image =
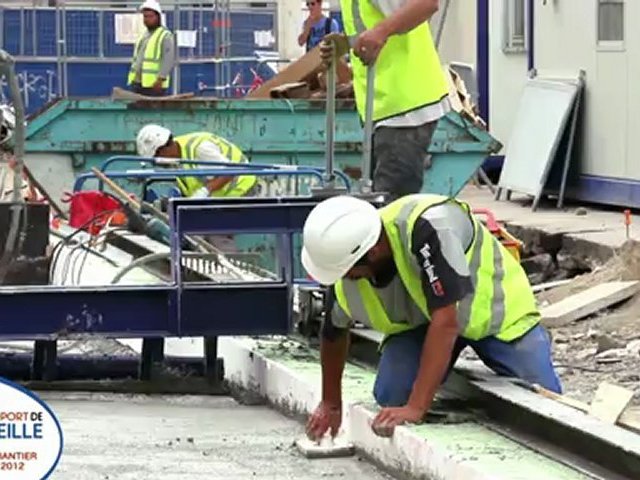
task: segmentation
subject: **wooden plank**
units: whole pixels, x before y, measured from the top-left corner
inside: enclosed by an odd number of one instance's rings
[[[602,382],[598,388],[589,409],[589,414],[603,421],[611,424],[615,424],[623,412],[627,407],[633,396],[634,392],[623,387],[606,382]]]
[[[271,99],[270,93],[272,89],[285,84],[300,82],[304,81],[311,76],[317,73],[323,69],[322,58],[321,60],[319,45],[314,48],[301,57],[288,65],[272,78],[250,93],[244,98],[251,99]]]
[[[533,389],[536,393],[578,410],[584,413],[589,413],[591,408],[588,404],[568,396],[556,393],[548,390],[538,385],[533,385]],[[619,426],[626,428],[640,434],[640,408],[630,408],[625,409],[619,416],[615,422]]]
[[[297,82],[281,85],[276,87],[271,90],[270,94],[272,98],[307,98],[310,96],[310,92],[309,85],[305,82]]]
[[[545,326],[550,327],[558,327],[563,326],[607,308],[632,296],[640,290],[640,282],[636,281],[615,281],[601,284],[567,297],[564,299],[541,309],[542,321]]]
[[[114,87],[112,90],[112,94],[111,98],[115,100],[142,100],[165,101],[188,99],[194,97],[194,92],[189,92],[183,93],[158,97],[147,96],[133,92],[129,90],[124,89],[120,87]]]

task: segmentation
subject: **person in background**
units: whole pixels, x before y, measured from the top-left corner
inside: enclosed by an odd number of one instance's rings
[[[450,111],[447,81],[431,33],[428,21],[439,8],[439,0],[340,0],[345,34],[329,34],[321,44],[321,53],[325,63],[330,64],[335,56],[341,57],[350,52],[356,106],[361,119],[364,123],[366,97],[367,67],[375,63],[374,102],[373,120],[374,124],[372,161],[373,187],[375,191],[388,193],[390,202],[406,194],[419,193],[422,189],[425,170],[431,167],[428,149],[439,119]]]
[[[247,163],[248,159],[238,147],[222,137],[206,132],[195,132],[174,137],[173,133],[168,129],[158,125],[150,124],[143,127],[138,134],[136,140],[138,155],[148,158],[158,157],[170,159],[227,162],[231,168],[237,164]],[[191,198],[222,197],[239,197],[260,196],[262,191],[262,185],[256,176],[250,175],[240,176],[213,176],[209,177],[195,176],[191,177],[185,176],[176,177],[176,182],[182,196]],[[207,235],[207,240],[224,253],[238,253],[234,235]],[[185,162],[178,166],[183,169],[226,168],[222,166],[210,166]]]
[[[154,0],[146,0],[139,9],[142,11],[144,24],[147,29],[136,42],[131,68],[128,77],[128,85],[133,92],[147,96],[164,96],[168,94],[171,72],[175,66],[176,58],[176,49],[173,34],[162,25],[162,10],[160,4]]]
[[[309,10],[309,14],[303,25],[303,30],[298,39],[299,46],[305,46],[307,52],[319,44],[326,35],[339,32],[339,26],[335,19],[324,16],[322,12],[322,0],[311,0],[306,2],[306,5]]]
[[[136,139],[138,155],[149,158],[156,157],[187,160],[226,162],[233,164],[247,163],[248,159],[238,147],[225,139],[216,135],[206,132],[195,132],[174,137],[173,133],[168,129],[159,125],[150,124],[143,127],[139,132]],[[221,176],[201,177],[177,177],[177,184],[183,196],[193,198],[257,196],[259,184],[256,176],[242,176],[234,177]],[[208,166],[185,162],[179,166],[184,169],[202,169]],[[208,168],[222,168],[212,166]]]

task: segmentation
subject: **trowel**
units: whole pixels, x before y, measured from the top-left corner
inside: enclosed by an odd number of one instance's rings
[[[295,441],[295,446],[306,458],[313,459],[346,457],[354,455],[355,451],[355,446],[343,436],[339,436],[335,438],[328,436],[323,437],[320,441],[314,441],[305,436]]]

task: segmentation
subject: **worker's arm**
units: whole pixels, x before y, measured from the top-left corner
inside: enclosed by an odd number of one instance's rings
[[[457,204],[447,204],[427,211],[416,223],[413,236],[414,253],[422,269],[422,283],[431,317],[431,321],[423,347],[418,374],[408,403],[426,413],[429,409],[436,392],[446,373],[450,362],[453,348],[461,327],[457,317],[457,302],[473,292],[473,287],[465,254],[465,250],[473,238],[473,224],[470,218]]]
[[[230,159],[229,159],[223,155],[219,147],[214,142],[204,141],[198,147],[196,154],[196,159],[204,161],[213,161],[231,163]],[[232,176],[213,176],[206,179],[206,187],[210,193],[221,189],[234,179]],[[215,168],[213,165],[208,168]],[[217,167],[221,169],[225,167]],[[200,165],[201,168],[205,166]]]
[[[322,325],[320,350],[322,377],[322,387],[321,402],[309,419],[306,429],[309,437],[316,440],[320,438],[329,430],[332,436],[336,435],[340,426],[342,414],[342,392],[341,388],[342,378],[347,356],[349,341],[349,329],[351,321],[336,303],[333,288],[329,288],[325,300],[325,317]]]
[[[162,81],[170,76],[176,62],[176,50],[174,38],[174,35],[170,33],[164,37],[162,44],[162,53],[160,69],[158,76],[158,80]]]
[[[385,14],[385,18],[374,27],[361,33],[356,39],[353,48],[353,52],[365,65],[371,65],[376,59],[390,36],[409,32],[429,19],[439,8],[439,0],[374,0],[379,9]]]
[[[460,332],[460,326],[457,316],[457,302],[473,292],[473,288],[465,255],[465,251],[473,236],[473,225],[469,217],[457,205],[449,204],[429,210],[417,220],[412,237],[413,252],[421,268],[422,283],[431,319],[424,342],[417,375],[407,405],[397,409],[384,409],[373,424],[391,428],[398,424],[419,421],[429,410],[435,395],[447,372],[456,340]],[[449,214],[452,209],[457,210],[457,215],[452,218]]]
[[[298,38],[298,43],[300,47],[304,46],[307,42],[313,28],[314,22],[309,16],[305,21],[303,25],[303,29]]]

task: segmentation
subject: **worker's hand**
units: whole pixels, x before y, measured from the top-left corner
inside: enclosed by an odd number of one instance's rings
[[[407,405],[406,406],[400,407],[383,408],[377,415],[372,423],[372,429],[376,435],[384,437],[389,437],[393,435],[394,430],[397,425],[401,425],[407,423],[418,423],[423,417],[425,412],[420,409]]]
[[[163,79],[159,78],[158,77],[152,87],[152,88],[155,92],[159,92],[162,91],[163,87]]]
[[[360,34],[356,39],[353,50],[355,55],[366,65],[370,65],[374,63],[378,56],[381,50],[385,45],[389,35],[385,29],[381,27],[379,25]]]
[[[334,58],[339,58],[347,54],[349,50],[349,44],[348,37],[342,33],[330,33],[324,37],[320,45],[320,52],[323,63],[328,67],[333,62]]]
[[[325,402],[321,402],[308,420],[306,427],[306,433],[309,439],[313,441],[319,441],[325,434],[329,429],[332,437],[336,436],[340,428],[342,417],[342,409],[341,405],[332,405]]]
[[[194,198],[198,199],[202,198],[206,198],[210,195],[209,191],[206,186],[205,188],[204,186],[194,192],[189,198]]]

